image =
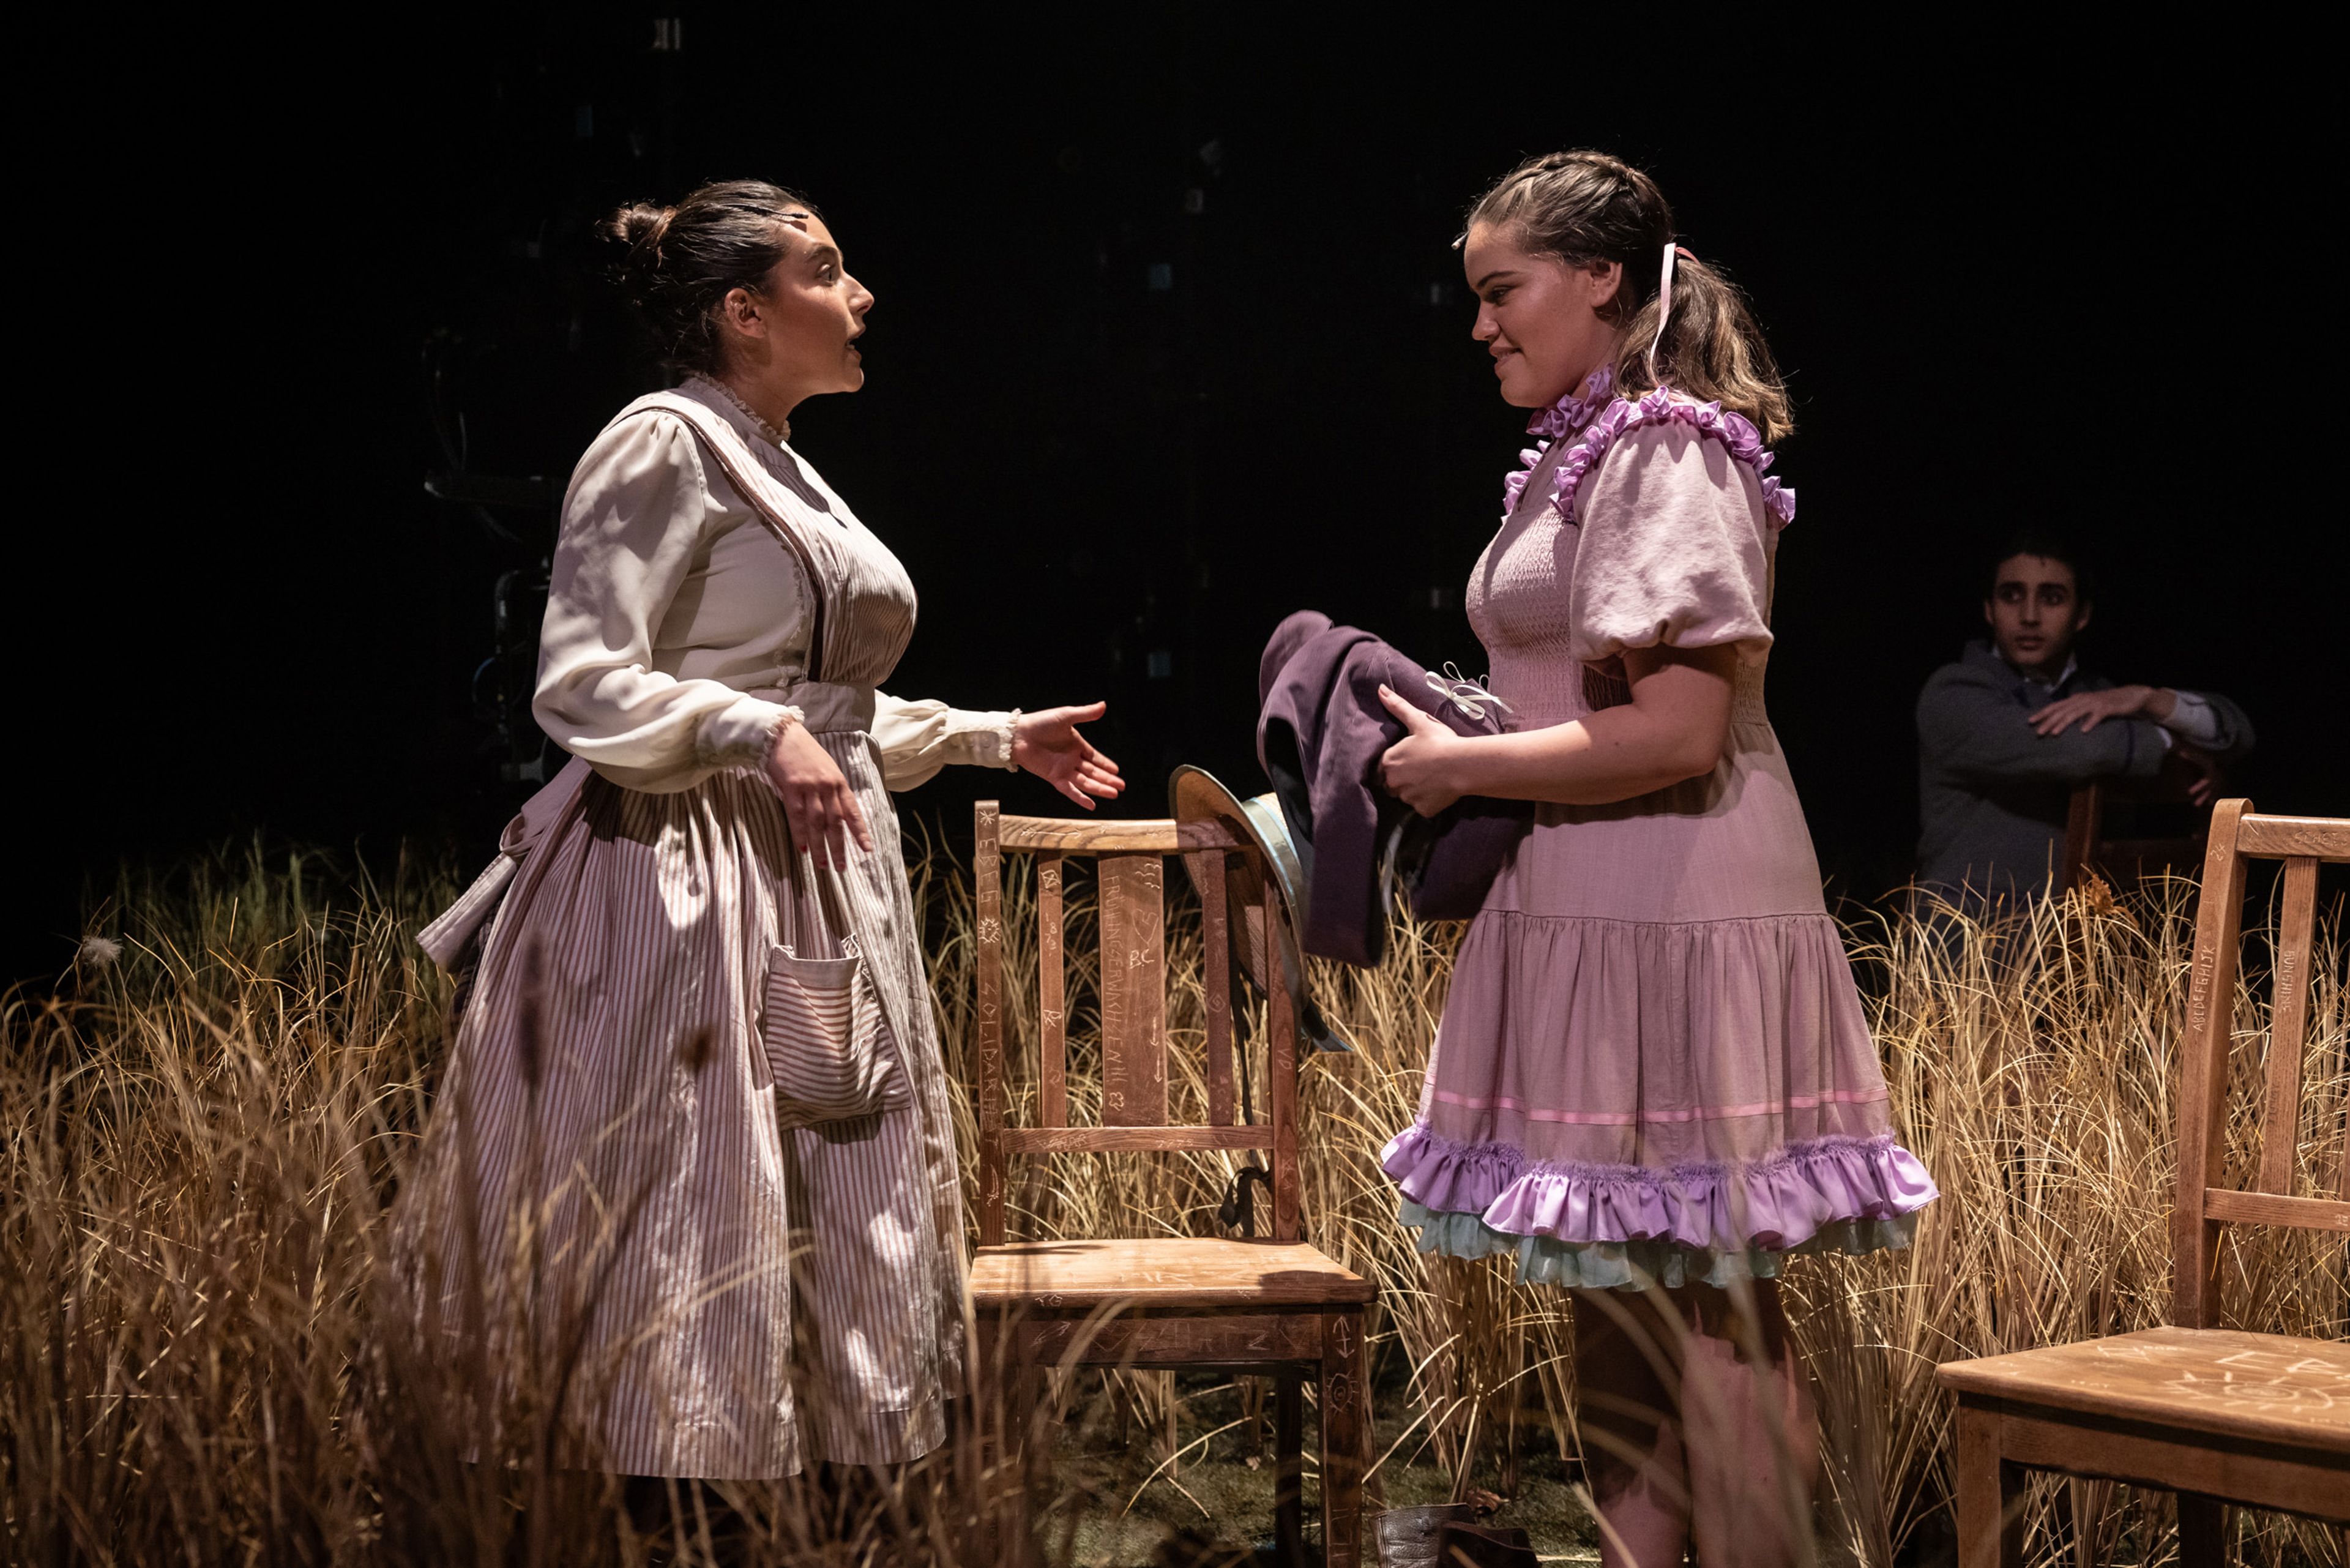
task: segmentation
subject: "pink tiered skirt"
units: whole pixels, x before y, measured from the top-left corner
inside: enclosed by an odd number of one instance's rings
[[[1575,1287],[1670,1286],[1774,1275],[1791,1252],[1906,1246],[1916,1212],[1937,1195],[1927,1171],[1893,1137],[1887,1087],[1836,926],[1825,910],[1811,840],[1768,723],[1736,724],[1734,750],[1713,775],[1606,808],[1545,807],[1462,943],[1415,1124],[1390,1141],[1383,1158],[1426,1250],[1466,1256],[1513,1251],[1523,1277]]]

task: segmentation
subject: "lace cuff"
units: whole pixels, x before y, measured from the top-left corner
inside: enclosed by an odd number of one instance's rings
[[[763,763],[784,728],[789,723],[805,723],[805,714],[799,708],[774,703],[747,695],[704,717],[696,733],[696,762],[710,768]]]
[[[1015,772],[1018,765],[1014,756],[1017,722],[1023,715],[1024,710],[1015,709],[1005,712],[987,715],[991,722],[974,733],[974,742],[983,735],[994,743],[995,751],[993,757],[981,754],[982,747],[974,744],[973,762],[982,764]]]

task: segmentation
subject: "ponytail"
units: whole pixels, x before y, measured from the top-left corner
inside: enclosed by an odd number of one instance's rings
[[[1795,424],[1783,379],[1742,290],[1718,271],[1683,252],[1676,259],[1669,307],[1661,337],[1657,331],[1662,296],[1652,297],[1624,324],[1615,368],[1617,395],[1635,396],[1661,383],[1700,400],[1716,402],[1752,422],[1767,446],[1792,433]]]

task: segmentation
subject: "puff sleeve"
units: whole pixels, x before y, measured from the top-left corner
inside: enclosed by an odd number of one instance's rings
[[[1719,441],[1678,421],[1638,426],[1619,439],[1583,485],[1574,503],[1578,528],[1569,606],[1571,651],[1577,659],[1595,663],[1659,644],[1691,649],[1736,643],[1769,647],[1767,522],[1756,476]]]
[[[963,711],[933,700],[904,700],[879,691],[870,732],[881,760],[884,784],[891,791],[906,791],[928,781],[950,763],[1012,769],[1013,729],[1018,711]]]
[[[567,494],[551,576],[533,712],[549,737],[612,782],[648,794],[681,792],[724,766],[758,761],[792,711],[711,680],[680,679],[653,668],[654,636],[692,568],[711,508],[697,440],[681,421],[658,414],[622,421],[606,431],[583,458]]]

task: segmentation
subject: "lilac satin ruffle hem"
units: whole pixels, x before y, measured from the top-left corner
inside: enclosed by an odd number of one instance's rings
[[[1544,1237],[1567,1244],[1659,1243],[1711,1254],[1794,1251],[1844,1222],[1897,1220],[1918,1211],[1939,1194],[1920,1162],[1890,1137],[1825,1137],[1789,1146],[1749,1163],[1687,1165],[1670,1168],[1529,1160],[1514,1145],[1450,1140],[1416,1123],[1388,1144],[1381,1163],[1410,1202],[1436,1215],[1467,1214],[1503,1237]]]

